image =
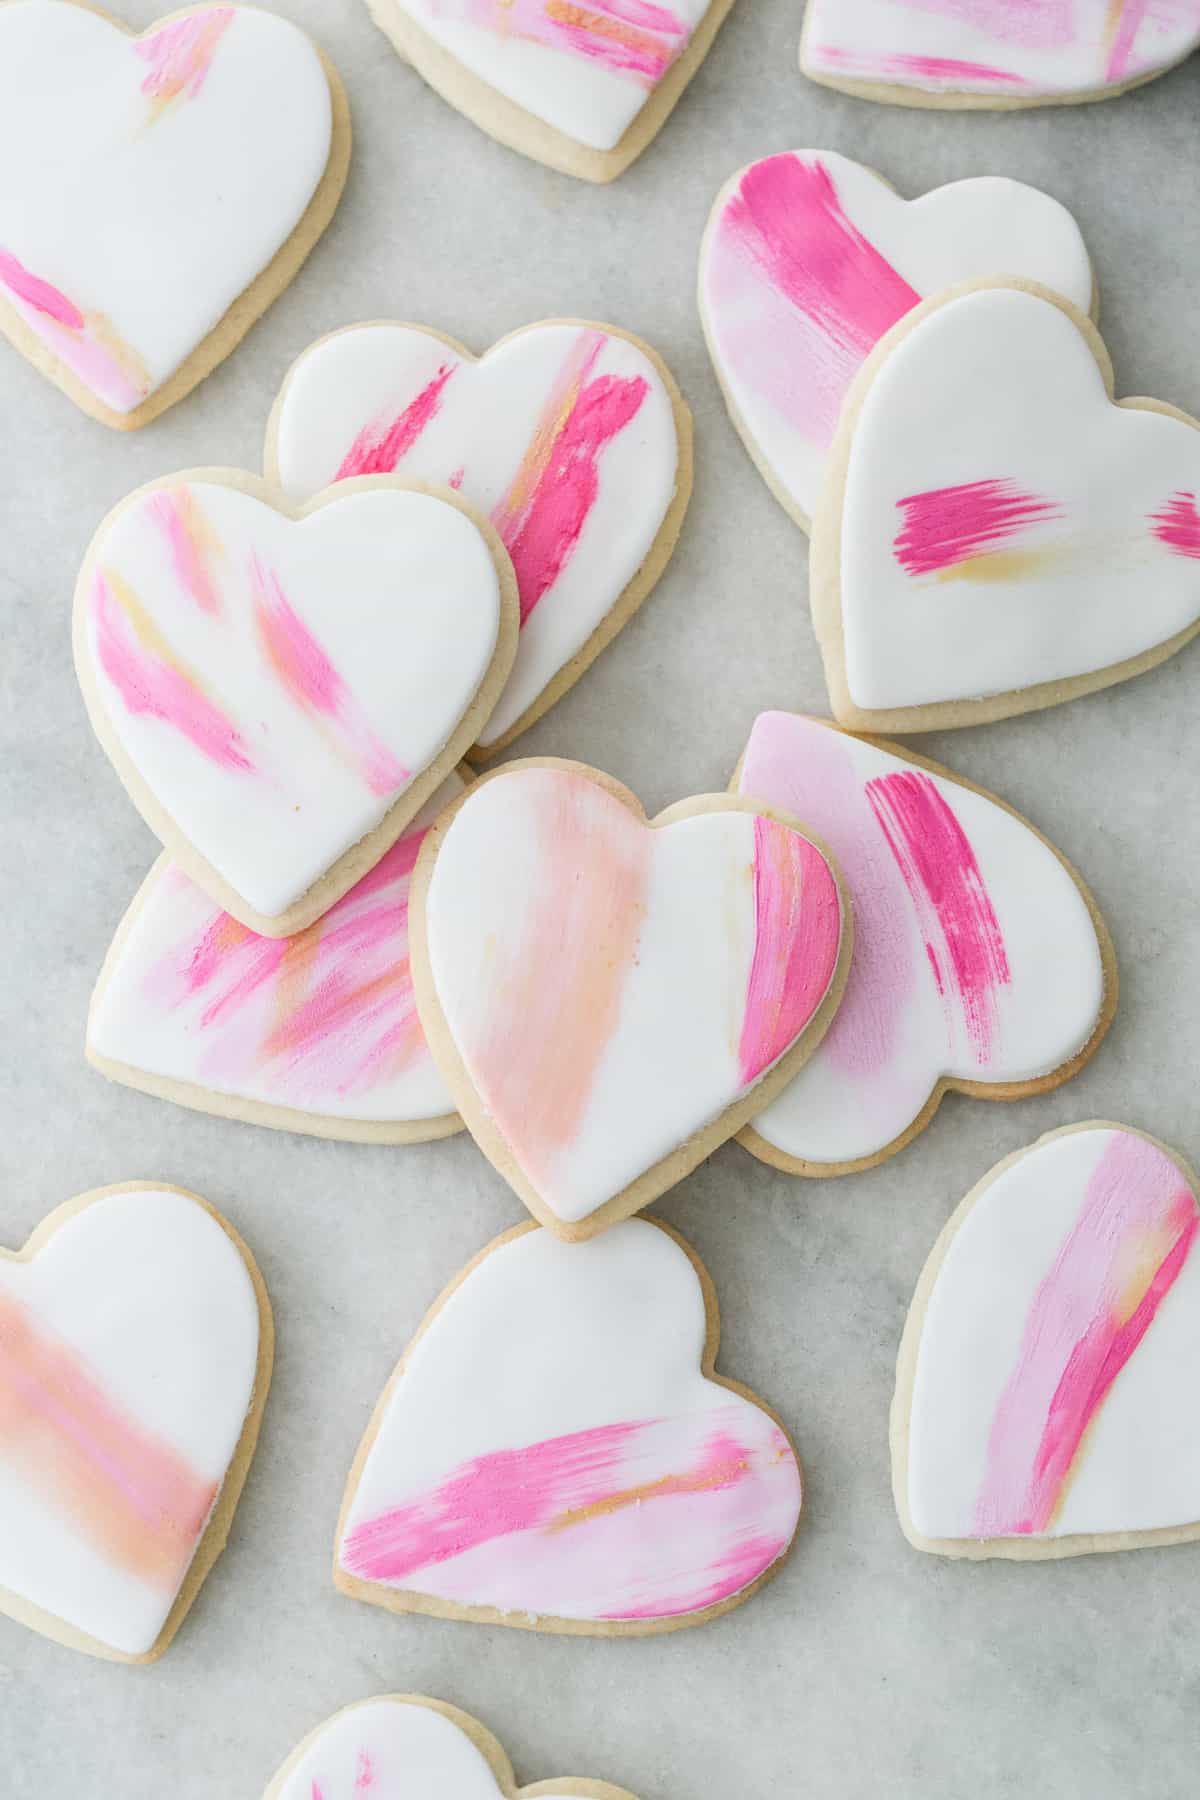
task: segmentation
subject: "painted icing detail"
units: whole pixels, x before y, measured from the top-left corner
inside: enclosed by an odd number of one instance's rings
[[[17,0],[0,8],[0,164],[12,173],[0,189],[0,297],[94,395],[116,413],[131,413],[170,377],[264,269],[300,222],[324,174],[331,148],[332,114],[328,80],[315,47],[291,24],[266,12],[230,6],[201,7],[135,38],[86,8],[54,0]]]
[[[852,442],[842,515],[841,596],[847,686],[856,706],[879,709],[985,697],[1102,669],[1160,645],[1200,617],[1200,569],[1189,527],[1200,482],[1200,435],[1181,419],[1113,406],[1089,343],[1057,305],[1026,292],[1000,288],[969,293],[935,310],[894,348],[865,397]]]
[[[920,300],[957,282],[1003,271],[1040,281],[1087,311],[1092,302],[1092,276],[1086,248],[1071,214],[1047,195],[1015,181],[987,177],[961,181],[907,202],[870,170],[834,152],[806,150],[772,156],[743,170],[719,196],[701,255],[701,309],[717,370],[748,443],[786,499],[805,518],[813,517],[823,481],[826,459],[848,389],[875,342]]]
[[[128,1657],[148,1653],[161,1633],[216,1502],[251,1404],[258,1358],[259,1313],[251,1278],[234,1242],[206,1210],[182,1194],[149,1189],[103,1195],[53,1232],[30,1262],[0,1259],[0,1587]]]
[[[709,7],[705,0],[566,0],[397,0],[404,12],[461,65],[529,113],[584,146],[601,151],[613,149],[684,50]]]
[[[841,942],[841,910],[835,878],[821,853],[795,830],[749,812],[721,811],[686,817],[654,830],[582,771],[531,767],[490,779],[471,792],[446,831],[430,878],[425,921],[428,962],[442,1015],[480,1103],[546,1206],[563,1221],[582,1221],[743,1096],[809,1025],[834,979]]]
[[[81,596],[88,674],[122,750],[179,830],[258,914],[281,915],[345,852],[384,818],[419,773],[441,753],[489,667],[499,634],[499,586],[489,546],[470,518],[435,497],[380,489],[358,491],[293,522],[242,490],[195,481],[149,493],[115,515],[94,543]]]
[[[583,1244],[565,1245],[545,1231],[532,1229],[488,1253],[432,1317],[406,1357],[344,1519],[337,1561],[346,1574],[428,1598],[574,1620],[631,1622],[678,1619],[728,1600],[763,1575],[785,1552],[797,1523],[801,1498],[798,1466],[784,1433],[758,1406],[707,1378],[700,1369],[707,1328],[701,1285],[687,1254],[668,1235],[646,1221],[630,1220]]]
[[[1200,1518],[1200,1438],[1189,1428],[1191,1375],[1200,1356],[1200,1259],[1195,1248],[1200,1216],[1187,1176],[1167,1153],[1133,1132],[1098,1126],[1046,1139],[994,1178],[966,1214],[944,1257],[927,1306],[918,1349],[912,1402],[908,1494],[912,1525],[922,1536],[941,1539],[1052,1538],[1187,1525]]]
[[[1027,0],[1019,5],[1010,0],[809,0],[803,54],[804,69],[815,78],[905,88],[930,95],[962,94],[1032,102],[1060,95],[1077,97],[1127,85],[1168,68],[1200,46],[1200,0]]]
[[[678,446],[672,403],[657,369],[634,343],[596,327],[550,324],[516,333],[475,362],[420,328],[389,325],[364,326],[326,338],[303,357],[288,380],[277,421],[274,449],[283,491],[300,499],[346,476],[395,472],[408,479],[450,483],[493,521],[512,557],[519,585],[522,629],[512,676],[480,740],[486,747],[508,731],[586,641],[633,579],[654,544],[677,488]]]
[[[164,858],[133,910],[132,924],[104,975],[89,1021],[88,1050],[104,1062],[268,1106],[347,1120],[412,1122],[449,1116],[455,1109],[426,1045],[413,994],[408,949],[408,897],[412,870],[429,824],[463,789],[460,777],[450,778],[380,862],[315,924],[291,938],[261,938],[220,909],[179,867]]]
[[[986,797],[809,718],[769,712],[756,720],[740,770],[740,793],[805,819],[837,859],[851,895],[855,921],[855,953],[842,1005],[820,1046],[783,1093],[753,1120],[755,1132],[780,1153],[817,1164],[853,1161],[882,1151],[917,1118],[941,1077],[996,1083],[1029,1081],[1069,1062],[1093,1036],[1104,1005],[1104,971],[1092,918],[1076,884],[1051,850],[1023,823]]]

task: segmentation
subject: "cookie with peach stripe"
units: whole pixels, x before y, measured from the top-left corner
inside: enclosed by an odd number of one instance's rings
[[[455,494],[377,476],[343,484],[294,509],[254,477],[227,470],[198,470],[167,477],[139,490],[108,515],[89,548],[75,591],[75,662],[94,729],[142,815],[186,874],[249,931],[284,938],[305,930],[374,868],[446,778],[490,714],[511,670],[519,612],[511,562],[493,527]]]
[[[431,1309],[383,1394],[351,1470],[338,1528],[334,1580],[344,1593],[396,1610],[575,1634],[647,1634],[702,1623],[747,1600],[780,1565],[793,1539],[801,1510],[801,1475],[794,1450],[779,1422],[750,1391],[714,1374],[720,1320],[713,1285],[689,1246],[658,1222],[632,1218],[584,1244],[567,1244],[532,1223],[501,1236],[469,1264]]]
[[[649,821],[634,797],[611,778],[577,763],[532,758],[486,775],[443,815],[421,846],[411,897],[412,966],[421,1024],[459,1112],[485,1154],[538,1219],[566,1238],[584,1239],[641,1208],[678,1181],[773,1099],[813,1053],[835,1014],[849,970],[853,923],[837,870],[826,852],[794,819],[732,795],[705,795],[682,801]]]
[[[913,107],[1005,110],[1110,98],[1158,77],[1200,48],[1200,0],[839,0],[808,0],[800,49],[801,68],[814,82],[868,99]]]
[[[693,483],[691,416],[669,371],[651,348],[611,326],[553,319],[515,331],[478,358],[441,333],[412,325],[380,323],[350,327],[322,339],[301,356],[285,380],[269,423],[265,461],[268,479],[297,501],[349,477],[384,473],[450,485],[491,520],[512,557],[520,594],[521,632],[512,675],[475,748],[482,757],[502,749],[561,698],[623,626],[659,580],[678,538]]]
[[[292,1753],[267,1788],[262,1800],[352,1800],[352,1796],[380,1796],[380,1800],[495,1800],[636,1800],[628,1791],[596,1780],[565,1777],[518,1788],[511,1765],[499,1742],[479,1722],[451,1705],[420,1696],[390,1694],[348,1706],[311,1732]]]
[[[1194,1174],[1172,1151],[1144,1133],[1102,1120],[1055,1131],[1000,1163],[973,1189],[947,1223],[920,1278],[901,1345],[892,1415],[893,1484],[903,1531],[916,1548],[953,1557],[1043,1559],[1182,1542],[1200,1536],[1200,1436],[1192,1426],[1194,1373],[1200,1360],[1200,1218]]]
[[[108,1660],[146,1664],[165,1651],[224,1545],[256,1443],[273,1363],[273,1326],[268,1296],[250,1253],[232,1228],[203,1199],[165,1184],[131,1182],[86,1193],[49,1214],[19,1255],[0,1250],[0,1612],[65,1645]]]
[[[813,615],[836,719],[858,729],[903,733],[980,723],[1052,705],[1141,674],[1177,652],[1200,628],[1200,426],[1164,402],[1141,398],[1113,402],[1112,366],[1094,325],[1068,301],[1033,283],[995,279],[968,283],[921,304],[886,335],[861,369],[843,412],[814,526],[810,584]]]
[[[926,297],[959,282],[999,272],[1036,279],[1089,312],[1097,302],[1090,261],[1079,227],[1065,207],[1040,190],[1006,178],[980,177],[954,182],[907,202],[876,172],[832,151],[800,150],[773,155],[748,166],[728,182],[715,202],[700,256],[700,310],[708,345],[733,421],[768,486],[796,521],[807,530],[818,501],[842,405],[856,375],[880,337]]]
[[[0,220],[0,329],[33,364],[93,417],[122,431],[142,426],[179,400],[225,358],[299,270],[336,210],[349,166],[351,131],[347,100],[334,68],[314,43],[290,22],[251,6],[206,3],[174,13],[139,35],[84,0],[2,0],[0,10]]]
[[[655,138],[708,52],[734,0],[463,0],[366,0],[374,20],[398,51],[442,97],[500,143],[567,175],[605,183],[620,175]]]
[[[465,784],[453,774],[374,868],[307,930],[289,938],[262,938],[228,915],[165,854],[158,860],[122,922],[100,973],[89,1014],[86,1047],[89,1061],[111,1079],[182,1105],[267,1126],[360,1142],[407,1143],[439,1138],[462,1128],[425,1042],[413,995],[408,948],[408,894],[412,870],[427,828]]]
[[[1113,946],[1095,902],[1075,870],[1034,827],[999,799],[925,758],[880,741],[857,738],[823,721],[774,711],[757,717],[732,784],[734,791],[811,822],[839,861],[855,913],[855,954],[842,1006],[822,1043],[797,1077],[739,1136],[743,1145],[772,1166],[809,1176],[836,1175],[870,1167],[902,1148],[929,1123],[946,1091],[997,1100],[1015,1100],[1053,1088],[1074,1075],[1096,1051],[1116,1011],[1118,984]]]

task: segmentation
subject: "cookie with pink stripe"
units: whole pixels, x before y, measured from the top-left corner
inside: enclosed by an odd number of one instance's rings
[[[268,478],[297,502],[347,477],[383,474],[450,485],[490,520],[511,555],[520,591],[521,633],[512,675],[491,717],[481,729],[476,753],[490,756],[506,746],[567,692],[638,608],[662,574],[679,534],[692,486],[692,418],[670,373],[652,348],[611,326],[552,319],[509,334],[479,358],[440,333],[412,325],[377,323],[337,331],[308,349],[290,370],[271,416],[265,458]]]
[[[490,714],[511,670],[519,611],[513,567],[493,527],[450,490],[424,490],[388,477],[364,478],[318,495],[304,509],[291,508],[260,481],[232,470],[182,472],[141,489],[111,512],[93,539],[76,587],[75,663],[96,734],[144,817],[186,875],[250,932],[281,939],[304,931],[378,864],[446,778]]]
[[[227,355],[298,272],[337,207],[349,165],[351,132],[346,96],[331,64],[305,34],[283,18],[247,5],[207,4],[187,7],[138,35],[83,0],[2,0],[0,12],[0,331],[87,413],[122,431],[144,425],[184,396]]]
[[[1096,100],[1118,95],[1158,77],[1200,48],[1200,0],[1003,0],[808,0],[800,53],[801,68],[815,82],[866,98],[915,107],[1008,109]]]
[[[1200,424],[1174,407],[1152,399],[1113,400],[1113,369],[1097,329],[1069,301],[1033,283],[997,279],[966,283],[920,305],[887,334],[868,358],[846,402],[814,524],[809,592],[834,714],[841,723],[869,731],[905,733],[985,722],[1055,704],[1139,675],[1174,654],[1200,630]]]
[[[535,1216],[565,1238],[585,1239],[642,1207],[675,1183],[775,1097],[815,1050],[837,1010],[849,968],[853,924],[835,865],[795,820],[731,795],[685,799],[649,822],[634,797],[609,777],[576,763],[531,758],[484,777],[432,827],[420,853],[412,890],[412,960],[419,1011],[433,1053],[468,1130]]]
[[[1091,895],[1074,869],[1035,828],[1002,801],[937,764],[885,743],[857,738],[815,719],[774,711],[757,718],[734,778],[733,791],[809,821],[839,861],[855,913],[855,952],[843,1004],[821,1044],[797,1077],[740,1134],[740,1142],[769,1164],[805,1176],[837,1175],[872,1166],[905,1146],[929,1123],[946,1091],[1008,1101],[1047,1091],[1076,1074],[1099,1046],[1117,1008],[1117,971],[1111,940]]]
[[[628,1791],[591,1779],[563,1777],[520,1788],[501,1744],[475,1719],[446,1703],[419,1696],[390,1694],[348,1706],[311,1732],[290,1756],[269,1785],[262,1800],[355,1800],[359,1795],[394,1800],[505,1800],[636,1800]]]
[[[206,1202],[180,1188],[131,1181],[84,1194],[49,1214],[19,1255],[0,1250],[0,1612],[71,1648],[113,1661],[146,1664],[165,1651],[223,1548],[257,1440],[272,1369],[273,1331],[269,1300],[251,1255],[235,1232]]]
[[[745,1601],[780,1566],[795,1533],[801,1508],[801,1475],[789,1437],[756,1395],[714,1373],[720,1320],[713,1285],[692,1251],[659,1223],[634,1218],[583,1244],[569,1245],[534,1225],[519,1227],[490,1244],[452,1283],[422,1323],[379,1403],[352,1468],[338,1528],[334,1580],[344,1592],[391,1609],[578,1634],[651,1633],[703,1622]]]
[[[775,496],[806,530],[815,512],[841,408],[858,371],[881,337],[923,299],[956,283],[1001,272],[1037,280],[1089,312],[1095,304],[1089,256],[1076,221],[1062,205],[1037,189],[1009,179],[981,177],[955,182],[907,202],[876,172],[833,151],[801,150],[774,155],[750,165],[727,183],[715,203],[700,255],[700,310],[709,347],[736,429]]]
[[[892,1422],[894,1486],[902,1527],[916,1548],[954,1557],[1048,1558],[1180,1542],[1200,1536],[1200,1436],[1193,1427],[1194,1372],[1200,1361],[1200,1225],[1195,1178],[1183,1162],[1158,1141],[1124,1126],[1099,1121],[1056,1131],[999,1164],[963,1201],[940,1236],[920,1279],[901,1346]]]

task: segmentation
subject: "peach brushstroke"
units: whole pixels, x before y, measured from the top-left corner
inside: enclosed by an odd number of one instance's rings
[[[483,1039],[466,1052],[473,1080],[498,1129],[534,1182],[549,1187],[561,1154],[568,1150],[583,1118],[599,1067],[618,1022],[624,986],[633,964],[647,902],[652,835],[621,802],[584,779],[555,774],[547,791],[547,780],[534,774],[518,778],[530,783],[531,810],[539,853],[537,888],[528,911],[521,944],[509,965],[497,969]]]
[[[212,559],[221,552],[220,540],[192,490],[182,487],[163,490],[150,497],[147,510],[166,537],[175,572],[182,586],[204,613],[215,615],[221,611],[221,599],[213,574]]]
[[[522,624],[559,577],[577,545],[599,491],[599,459],[606,446],[633,420],[650,390],[645,377],[590,376],[608,340],[602,332],[586,331],[579,333],[552,388],[515,477],[491,514],[511,557],[518,582]]]
[[[1155,537],[1176,554],[1192,559],[1200,559],[1200,514],[1195,493],[1180,491],[1172,496],[1162,511],[1151,515],[1151,524]]]
[[[235,9],[230,5],[182,17],[169,22],[134,44],[134,53],[149,66],[140,91],[152,101],[152,118],[157,119],[177,100],[197,98],[205,85],[220,41],[235,20]]]
[[[841,904],[836,881],[823,854],[804,837],[770,817],[754,817],[754,887],[755,935],[738,1056],[742,1086],[749,1086],[783,1054],[809,1024],[828,991],[836,967],[841,938]]]
[[[976,1506],[974,1530],[979,1537],[1039,1534],[1052,1529],[1085,1453],[1086,1438],[1115,1381],[1144,1338],[1189,1256],[1200,1222],[1194,1198],[1178,1167],[1156,1146],[1131,1134],[1115,1133],[1104,1150],[1088,1184],[1078,1216],[1033,1299],[1015,1365],[997,1405],[989,1439],[986,1467]]]
[[[433,0],[434,15],[567,52],[634,81],[648,90],[655,88],[686,46],[691,28],[667,7],[644,0],[537,0]]]
[[[251,596],[259,640],[270,667],[293,702],[331,732],[338,751],[357,769],[373,794],[384,796],[398,792],[409,782],[410,774],[374,730],[326,652],[289,603],[278,575],[253,556],[250,565]]]
[[[1012,983],[1003,936],[972,846],[958,819],[933,779],[922,771],[908,770],[869,780],[864,791],[911,895],[938,993],[959,1012],[978,1065],[986,1066],[994,1053],[999,1024],[999,991]]]
[[[459,365],[445,362],[411,402],[391,422],[373,423],[363,428],[343,458],[334,477],[335,481],[361,476],[393,473],[439,411],[443,392],[447,383]]]
[[[102,313],[85,313],[61,291],[26,268],[11,252],[0,246],[0,287],[6,289],[16,310],[50,349],[96,396],[117,411],[128,412],[138,407],[153,385],[143,362],[131,348],[122,342]]]
[[[99,665],[129,714],[154,718],[187,738],[208,760],[227,770],[248,773],[255,771],[239,729],[207,694],[199,677],[174,656],[169,645],[127,585],[112,571],[97,571],[92,584],[91,609],[96,654]]]
[[[39,1326],[26,1307],[0,1293],[0,1462],[13,1470],[108,1563],[168,1594],[181,1582],[217,1497],[218,1485],[200,1476],[176,1450],[141,1426],[105,1393],[80,1354]]]
[[[905,521],[892,546],[895,558],[908,576],[940,575],[956,567],[969,578],[986,577],[988,560],[1007,550],[1013,539],[1026,529],[1062,517],[1062,510],[1054,501],[1022,491],[1016,482],[1006,478],[994,478],[913,494],[902,498],[896,503]],[[1012,573],[1011,564],[1003,572]]]

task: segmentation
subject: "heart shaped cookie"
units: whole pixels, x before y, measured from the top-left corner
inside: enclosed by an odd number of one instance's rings
[[[454,774],[370,872],[306,931],[285,939],[260,937],[226,914],[166,855],[160,858],[124,917],[101,971],[89,1014],[86,1048],[90,1062],[113,1080],[194,1108],[283,1129],[363,1142],[410,1143],[446,1136],[462,1127],[429,1052],[416,1013],[408,956],[409,879],[426,829],[465,786]]]
[[[1056,1086],[1077,1072],[1096,1050],[1116,1012],[1117,974],[1111,941],[1093,900],[1074,870],[1034,828],[997,798],[901,748],[857,738],[815,719],[773,711],[757,718],[732,785],[745,797],[809,821],[839,861],[855,913],[855,953],[843,1002],[825,1038],[798,1076],[740,1135],[741,1143],[766,1162],[796,1174],[835,1175],[869,1167],[900,1149],[930,1122],[946,1090],[999,1100],[1023,1098]]]
[[[165,1650],[224,1545],[255,1445],[271,1374],[273,1335],[267,1291],[245,1245],[207,1203],[179,1188],[128,1182],[86,1194],[51,1213],[18,1256],[0,1251],[0,1612],[70,1647],[110,1660],[147,1663]]]
[[[800,57],[802,70],[815,82],[863,97],[908,106],[1003,109],[1104,99],[1124,92],[1169,70],[1200,47],[1200,0],[1027,0],[865,0],[808,0]]]
[[[224,358],[296,274],[338,206],[350,157],[350,115],[339,79],[317,47],[290,22],[255,8],[220,3],[189,7],[138,35],[76,0],[8,0],[0,6],[0,217],[0,331],[91,416],[122,430],[145,424],[184,396]]]
[[[290,371],[271,417],[266,452],[267,477],[296,501],[347,477],[394,472],[408,479],[450,484],[490,519],[511,554],[520,590],[521,634],[509,683],[480,734],[478,750],[490,756],[507,745],[567,691],[623,626],[659,579],[678,537],[692,485],[691,417],[667,368],[650,348],[609,326],[550,320],[505,337],[480,359],[444,336],[415,326],[377,323],[338,331],[310,348]]]
[[[578,764],[531,759],[482,778],[429,832],[418,862],[411,899],[413,975],[422,1024],[458,1110],[484,1152],[538,1219],[566,1238],[585,1238],[639,1209],[676,1182],[769,1102],[812,1053],[836,1011],[849,966],[851,923],[834,866],[797,825],[728,795],[687,799],[649,823],[633,796],[609,778]]]
[[[834,713],[840,722],[862,729],[907,732],[984,722],[1051,705],[1129,678],[1164,661],[1196,632],[1200,616],[1200,438],[1196,421],[1153,399],[1112,402],[1111,365],[1095,328],[1070,304],[1033,284],[973,283],[924,303],[883,339],[864,367],[847,402],[814,526],[810,595]]]
[[[497,141],[553,168],[588,181],[607,182],[622,173],[654,139],[703,61],[733,0],[590,0],[583,6],[567,0],[366,0],[372,16],[396,48],[444,98]]]
[[[383,478],[347,484],[288,514],[261,482],[229,471],[192,471],[142,488],[108,516],[93,540],[78,582],[75,606],[75,663],[94,728],[145,819],[184,870],[245,927],[278,938],[306,929],[373,867],[449,773],[490,713],[512,665],[517,630],[516,588],[510,562],[493,530],[452,494],[416,490]]]
[[[901,1348],[892,1421],[894,1486],[903,1529],[916,1548],[956,1557],[1048,1558],[1177,1542],[1200,1536],[1200,1433],[1194,1425],[1194,1374],[1200,1355],[1200,1218],[1193,1175],[1164,1145],[1127,1127],[1100,1122],[1058,1130],[1001,1163],[966,1197],[943,1231],[918,1284]]]
[[[414,1695],[388,1695],[351,1705],[324,1722],[299,1745],[269,1785],[263,1800],[352,1800],[356,1796],[380,1795],[380,1800],[504,1800],[569,1800],[576,1795],[592,1800],[636,1800],[634,1795],[603,1782],[565,1777],[518,1790],[509,1760],[494,1736],[470,1716],[445,1703]]]
[[[469,1264],[428,1314],[380,1401],[352,1469],[338,1527],[334,1580],[345,1593],[394,1609],[572,1633],[650,1633],[703,1622],[747,1599],[786,1556],[801,1508],[801,1473],[785,1431],[752,1393],[714,1375],[720,1324],[713,1286],[693,1253],[666,1228],[646,1220],[627,1220],[584,1245],[569,1245],[531,1224],[506,1233]]]
[[[803,150],[775,155],[744,168],[721,190],[709,222],[700,259],[700,308],[708,345],[734,423],[768,485],[796,522],[807,530],[818,501],[841,408],[856,375],[879,338],[925,297],[958,282],[1002,273],[1035,279],[1087,311],[1094,305],[1093,278],[1083,237],[1069,211],[1041,191],[1012,180],[982,177],[952,183],[907,203],[875,172],[835,152]]]

